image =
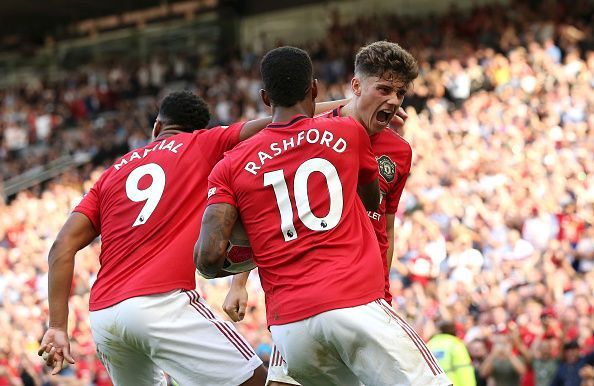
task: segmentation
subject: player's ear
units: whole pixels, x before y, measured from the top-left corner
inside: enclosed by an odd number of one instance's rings
[[[269,97],[266,90],[265,89],[261,89],[260,91],[260,95],[262,100],[265,105],[269,107],[271,106]]]
[[[316,101],[314,100],[317,98],[318,92],[318,81],[317,79],[313,79],[311,88],[312,90],[312,100]]]
[[[152,137],[153,139],[157,138],[160,133],[162,129],[162,123],[158,116],[157,119],[155,121],[152,132]]]
[[[358,76],[354,76],[351,81],[351,88],[354,95],[359,96],[361,95],[361,90],[362,86],[360,78]]]

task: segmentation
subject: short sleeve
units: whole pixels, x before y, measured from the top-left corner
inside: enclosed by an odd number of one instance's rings
[[[372,149],[369,137],[362,125],[353,119],[349,118],[357,128],[357,132],[359,137],[359,168],[358,185],[364,185],[369,183],[379,176],[377,162]]]
[[[81,201],[73,210],[73,212],[81,213],[88,217],[92,224],[96,232],[100,233],[101,222],[100,221],[100,197],[101,187],[103,183],[106,173],[104,173],[95,183],[91,189],[86,193]]]
[[[241,122],[226,126],[220,126],[205,130],[200,132],[198,139],[203,156],[209,162],[212,167],[223,158],[224,153],[230,150],[240,142],[240,134],[245,122]]]
[[[229,158],[226,158],[218,162],[209,176],[208,182],[207,205],[222,203],[226,203],[234,206],[238,206],[236,200],[231,183],[229,165]]]
[[[396,184],[392,186],[390,190],[387,194],[386,213],[391,214],[396,213],[402,193],[407,181],[410,174],[411,165],[412,159],[412,151],[409,146],[408,151],[403,157],[403,162],[399,165],[397,162],[397,167],[402,167],[402,170],[397,170],[398,178]]]

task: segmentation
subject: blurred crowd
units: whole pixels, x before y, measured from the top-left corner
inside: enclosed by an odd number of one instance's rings
[[[388,16],[361,19],[344,25],[336,15],[325,40],[308,44],[321,85],[320,100],[348,96],[354,52],[366,42],[383,39],[399,42],[419,59],[421,74],[405,101],[409,117],[404,133],[414,151],[412,173],[400,204],[395,227],[395,254],[391,278],[395,307],[427,341],[436,333],[436,320],[451,320],[470,354],[479,385],[594,385],[594,369],[584,356],[594,349],[594,7],[590,1],[518,1],[509,6],[487,6],[464,15],[453,8],[446,16],[419,19]],[[47,253],[56,234],[71,209],[115,156],[147,143],[159,98],[175,87],[189,87],[208,101],[214,116],[212,125],[259,117],[268,113],[257,97],[260,84],[257,68],[260,50],[240,53],[224,66],[204,68],[197,56],[180,56],[167,60],[157,55],[147,64],[84,68],[56,84],[37,80],[18,88],[0,90],[0,177],[7,178],[63,154],[83,151],[92,153],[94,162],[35,189],[19,193],[9,204],[0,204],[0,370],[0,385],[108,385],[110,380],[96,357],[88,322],[88,293],[99,269],[97,258],[100,247],[98,241],[78,254],[71,300],[70,324],[77,364],[64,370],[58,379],[47,377],[35,352],[47,322]],[[266,329],[263,296],[256,273],[252,273],[249,287],[250,301],[246,318],[237,326],[265,360],[270,351],[270,335]],[[200,291],[210,304],[220,311],[230,280],[199,280]],[[277,44],[262,37],[261,50]]]

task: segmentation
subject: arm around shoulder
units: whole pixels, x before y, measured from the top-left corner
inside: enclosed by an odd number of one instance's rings
[[[239,140],[242,141],[247,139],[258,133],[262,130],[272,122],[271,116],[252,120],[246,122],[243,126],[240,132]],[[341,99],[343,100],[320,102],[316,103],[315,112],[314,114],[320,114],[333,109],[340,107],[348,103],[351,99]]]

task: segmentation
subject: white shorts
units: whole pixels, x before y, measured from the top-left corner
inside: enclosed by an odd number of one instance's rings
[[[292,385],[301,385],[288,375],[288,369],[287,364],[282,355],[273,342],[271,352],[266,383],[266,386],[269,386],[271,382],[279,382]]]
[[[130,298],[111,307],[90,313],[91,327],[99,356],[116,386],[141,386],[166,385],[163,372],[168,373],[180,386],[193,385],[239,385],[252,377],[254,371],[262,363],[249,344],[236,330],[231,322],[227,322],[216,316],[196,291],[183,291],[177,290],[168,293]]]
[[[302,384],[310,386],[351,386],[357,386],[361,383],[371,386],[402,386],[406,385],[445,386],[452,384],[422,340],[410,326],[382,299],[357,307],[338,309],[325,312],[304,320],[288,324],[271,326],[271,331],[274,341],[287,363],[286,374]]]

